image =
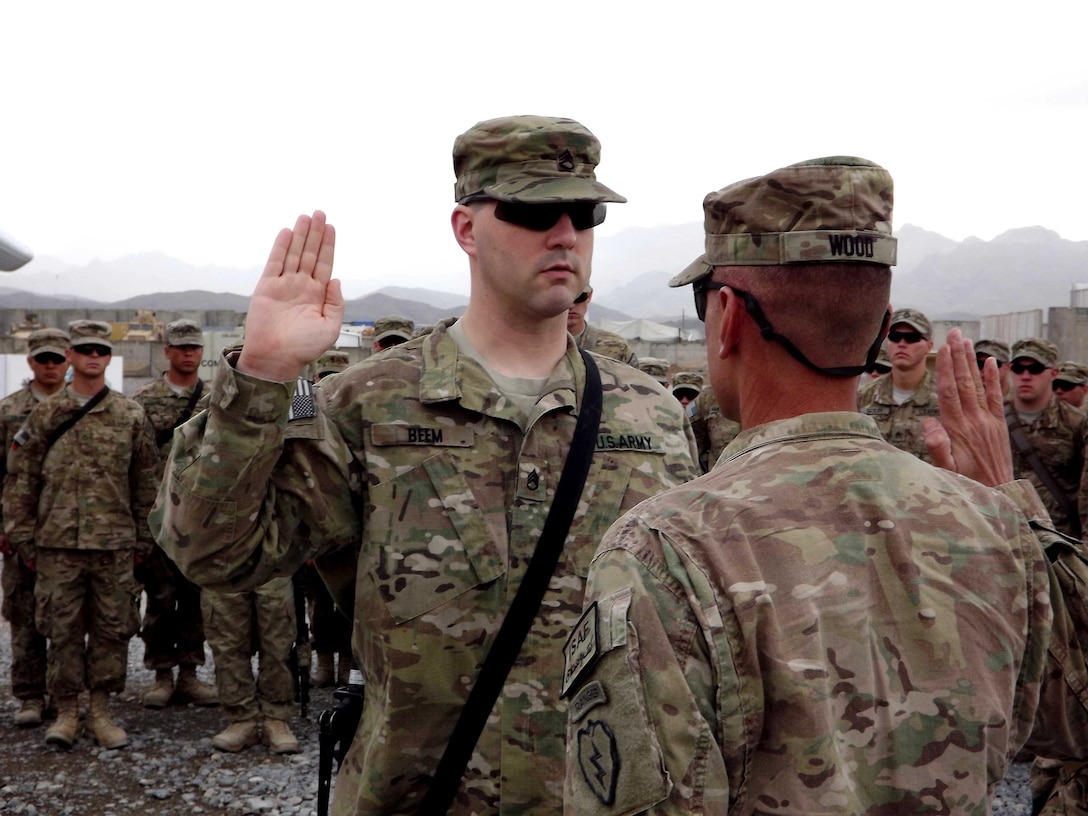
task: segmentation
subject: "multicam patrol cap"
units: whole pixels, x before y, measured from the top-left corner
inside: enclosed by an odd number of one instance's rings
[[[625,202],[626,199],[597,181],[594,170],[600,160],[600,142],[587,128],[572,119],[534,116],[514,116],[482,121],[456,138],[453,151],[454,170],[456,175],[455,200],[461,203],[473,199],[487,198],[509,202],[534,203],[565,202]]]
[[[1009,346],[1005,343],[997,340],[981,339],[974,346],[974,353],[994,357],[999,363],[1003,364],[1009,362],[1010,358],[1010,351]]]
[[[1058,374],[1055,379],[1064,381],[1076,385],[1083,385],[1088,384],[1088,367],[1084,366],[1072,361],[1064,361],[1058,367]]]
[[[400,342],[405,342],[413,336],[414,322],[408,318],[397,316],[385,316],[374,320],[374,333],[373,342],[377,343],[389,338],[395,337],[400,338]]]
[[[203,332],[201,326],[194,321],[186,319],[180,319],[167,324],[165,331],[167,346],[204,346]]]
[[[1057,367],[1058,351],[1057,346],[1047,340],[1040,338],[1026,338],[1016,341],[1013,345],[1010,359],[1014,361],[1020,358],[1025,358],[1033,360],[1049,367]]]
[[[662,385],[666,385],[668,378],[668,369],[670,364],[668,360],[662,358],[646,357],[639,357],[638,368],[642,371],[655,379]]]
[[[889,327],[893,327],[898,324],[906,324],[917,330],[929,340],[932,334],[932,326],[928,318],[921,312],[917,310],[908,308],[896,310],[892,315],[889,323]]]
[[[112,328],[107,322],[82,319],[73,321],[68,324],[68,333],[71,345],[91,344],[113,348],[111,340]]]
[[[671,288],[687,285],[708,275],[714,266],[780,265],[819,262],[873,263],[893,266],[896,262],[896,240],[892,235],[893,182],[889,172],[875,163],[855,157],[833,156],[797,163],[762,176],[734,183],[703,198],[705,253],[670,281]]]
[[[874,362],[872,368],[881,372],[882,373],[888,373],[892,368],[892,364],[887,352],[883,345],[880,349]]]
[[[319,357],[315,364],[315,377],[321,377],[343,371],[349,366],[350,362],[349,356],[346,352],[335,349],[331,349]]]
[[[678,392],[688,392],[694,397],[702,390],[704,383],[702,376],[695,372],[680,371],[673,376],[671,383],[671,394],[679,396]]]
[[[27,337],[28,349],[28,356],[33,357],[39,354],[50,353],[64,356],[65,350],[70,347],[69,336],[64,331],[54,328],[43,328],[34,331]]]

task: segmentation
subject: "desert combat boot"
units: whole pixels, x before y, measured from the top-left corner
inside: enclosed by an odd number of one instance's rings
[[[216,706],[219,702],[218,694],[215,688],[201,682],[196,674],[195,665],[180,665],[177,680],[174,690],[173,702],[180,704],[191,702],[199,706]]]
[[[67,749],[70,749],[78,736],[79,722],[78,697],[73,696],[55,699],[57,714],[56,721],[46,730],[45,743]]]
[[[128,738],[126,732],[113,721],[109,711],[110,692],[102,689],[93,689],[90,694],[90,704],[88,720],[88,724],[95,739],[101,747],[108,749],[116,749],[128,745]]]
[[[145,707],[157,709],[165,708],[169,703],[174,691],[174,683],[172,669],[160,669],[156,671],[155,684],[142,696],[142,702]]]
[[[33,727],[41,725],[43,716],[44,706],[44,699],[40,697],[30,697],[22,700],[20,707],[14,718],[14,725],[21,727]]]
[[[213,747],[219,750],[234,753],[241,751],[250,746],[255,745],[259,742],[258,725],[256,718],[232,722],[228,727],[213,737],[212,742]]]
[[[294,754],[299,752],[299,743],[286,722],[275,718],[265,717],[262,725],[263,740],[271,753],[280,754]]]

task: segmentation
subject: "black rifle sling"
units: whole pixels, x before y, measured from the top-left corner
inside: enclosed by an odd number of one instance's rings
[[[599,372],[589,354],[579,349],[585,364],[586,381],[580,413],[555,496],[530,563],[458,719],[430,785],[417,811],[426,816],[439,816],[446,814],[459,786],[469,760],[531,625],[537,614],[550,579],[553,575],[586,480],[592,457],[602,409],[602,392]]]
[[[1011,437],[1018,451],[1039,478],[1042,483],[1055,499],[1066,514],[1070,528],[1074,530],[1076,539],[1081,537],[1081,525],[1079,511],[1053,475],[1041,460],[1025,433],[1015,409],[1010,403],[1005,406],[1005,418]]]
[[[43,453],[43,457],[59,439],[65,433],[102,401],[108,395],[110,390],[108,386],[104,386],[101,390],[95,394],[72,415],[54,429],[48,438]]]
[[[172,439],[174,430],[186,422],[192,415],[196,405],[202,395],[204,383],[202,379],[198,379],[193,391],[190,396],[184,409],[170,428],[163,429],[156,434],[156,445],[161,446]]]

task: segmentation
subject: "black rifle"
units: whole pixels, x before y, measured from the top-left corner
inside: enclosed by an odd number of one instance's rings
[[[328,816],[332,778],[333,774],[332,763],[335,758],[337,771],[343,762],[358,727],[363,709],[365,688],[361,672],[353,664],[349,676],[349,684],[338,688],[332,693],[337,702],[336,708],[323,710],[319,716],[319,775],[317,816]]]
[[[300,716],[306,719],[310,693],[311,648],[306,616],[304,569],[300,569],[292,575],[292,582],[296,620],[296,640],[292,650],[294,661],[294,681],[295,700],[300,706]]]

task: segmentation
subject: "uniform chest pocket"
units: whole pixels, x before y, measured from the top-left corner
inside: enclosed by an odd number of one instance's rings
[[[368,514],[365,551],[369,553],[368,569],[392,618],[398,623],[411,620],[505,574],[507,567],[506,513],[502,501],[491,501],[473,490],[461,466],[444,451],[421,462],[412,469],[369,489],[371,506]]]

